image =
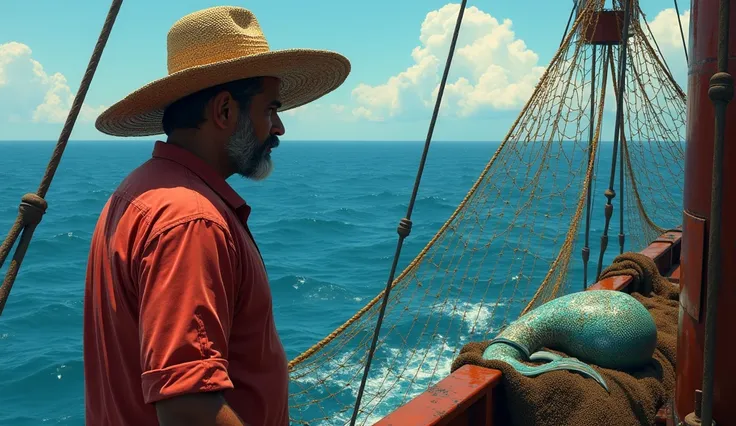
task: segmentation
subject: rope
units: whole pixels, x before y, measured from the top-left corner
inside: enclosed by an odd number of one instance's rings
[[[702,409],[702,425],[711,426],[713,419],[714,368],[716,352],[716,328],[717,302],[723,267],[721,245],[722,234],[721,229],[723,194],[723,154],[724,148],[727,105],[733,97],[733,78],[728,72],[730,17],[730,0],[720,0],[719,10],[718,57],[718,72],[711,77],[708,93],[715,109],[715,123],[710,218],[707,275],[705,322]]]
[[[619,182],[619,203],[620,207],[619,212],[620,219],[619,240],[620,254],[623,254],[624,250],[625,233],[624,228],[624,177],[625,173],[624,154],[626,142],[624,129],[623,116],[620,123],[621,127],[621,145],[619,160],[620,167],[619,174],[620,179]],[[622,46],[623,51],[621,56],[623,57],[628,49],[628,32],[624,37],[624,42]],[[621,72],[622,76],[622,84],[625,79],[624,72],[625,74],[625,59],[624,59]],[[623,96],[624,91],[623,90],[625,86],[622,85],[620,94]],[[614,94],[619,93],[614,88]]]
[[[622,152],[626,162],[627,169],[630,175],[630,180],[632,192],[634,198],[641,217],[644,222],[657,231],[658,235],[665,233],[665,229],[656,224],[650,217],[646,210],[642,201],[638,190],[633,168],[631,162],[631,157],[629,156],[627,142],[625,134],[622,134]],[[641,90],[642,96],[646,102],[651,103],[651,102],[646,94],[644,86],[637,72],[636,67],[632,62],[630,65],[637,81],[637,84]],[[611,73],[615,74],[615,66],[611,58],[609,64],[611,69]],[[613,81],[613,85],[614,93],[617,93],[617,86],[615,81]]]
[[[21,237],[18,246],[10,263],[0,291],[0,316],[2,313],[37,225],[41,222],[47,208],[46,196],[83,103],[107,41],[122,3],[122,0],[113,0],[99,37],[78,91],[76,95],[59,138],[37,192],[26,194],[22,197],[17,218],[4,242],[0,247],[0,268],[1,268],[17,239]]]
[[[631,193],[635,201],[641,217],[644,222],[652,228],[656,230],[659,235],[669,232],[657,224],[652,220],[645,208],[639,192],[631,163],[631,158],[628,151],[628,148],[625,137],[623,146],[625,154],[626,165],[627,164],[630,176],[630,182],[632,189]]]
[[[592,192],[592,185],[588,185],[587,192],[586,218],[585,233],[585,243],[582,250],[583,266],[583,290],[587,289],[588,271],[588,266],[590,251],[589,241],[591,212]],[[589,154],[588,161],[590,162],[593,155],[594,145],[593,141],[595,128],[594,126],[595,90],[595,73],[597,46],[594,45],[592,53],[591,70],[590,116],[589,147]]]
[[[689,62],[687,48],[684,36],[684,33],[681,21],[678,4],[677,0],[674,0],[674,3],[680,31],[681,37],[682,40],[684,53],[686,58],[686,62],[690,63]]]
[[[399,235],[397,246],[379,314],[368,355],[350,424],[354,426],[356,421],[370,368],[384,316],[402,247],[404,239],[411,233],[411,216],[418,191],[434,129],[438,116],[441,103],[457,41],[467,0],[462,0],[459,11],[444,71],[431,120],[413,190],[407,211],[406,217],[401,220],[397,231]]]
[[[677,90],[680,96],[683,100],[687,97],[674,78],[663,54],[656,40],[646,19],[646,16],[640,6],[638,6],[638,13],[642,16],[642,20],[645,24],[653,41],[659,55],[660,56],[654,55],[654,50],[650,44],[648,37],[641,37],[646,47],[651,52],[658,63],[665,71],[670,81]]]
[[[622,118],[621,123],[621,131],[620,135],[621,139],[621,146],[619,160],[619,202],[620,209],[619,210],[620,223],[619,232],[619,242],[620,254],[623,254],[624,250],[625,235],[624,226],[624,200],[625,202],[624,193],[624,177],[626,170],[624,159],[624,153],[626,149],[626,139],[624,129],[624,123]],[[621,95],[623,96],[623,91],[624,87],[623,85]]]
[[[596,281],[600,275],[604,256],[608,241],[608,233],[613,207],[611,201],[615,196],[614,185],[620,131],[622,127],[623,111],[623,93],[626,70],[626,65],[628,37],[631,11],[631,0],[626,0],[624,11],[624,20],[623,37],[619,61],[621,65],[619,69],[618,81],[619,79],[618,89],[616,119],[615,122],[611,173],[608,188],[605,192],[607,203],[605,207],[605,217],[606,219],[603,234],[601,238],[601,250],[599,254],[598,264],[597,268]]]
[[[562,47],[565,41],[573,17],[576,9],[577,7],[577,0],[573,0],[573,5],[564,31],[562,39],[560,43],[560,47]]]

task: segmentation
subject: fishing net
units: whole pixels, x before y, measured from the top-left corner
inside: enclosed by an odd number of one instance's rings
[[[595,280],[604,222],[604,208],[611,172],[620,47],[616,45],[591,45],[581,36],[596,25],[605,1],[591,0],[578,12],[573,26],[508,133],[459,206],[427,245],[394,281],[358,418],[358,424],[371,424],[449,374],[451,363],[464,343],[489,339],[523,312],[571,290],[580,290]],[[602,266],[621,251],[639,251],[666,230],[680,224],[684,169],[685,95],[671,75],[638,4],[634,3],[625,70],[624,110],[618,148],[610,235]],[[347,424],[351,417],[382,298],[382,292],[335,331],[290,362],[292,424]],[[581,253],[586,245],[591,251],[590,261],[584,262]],[[619,246],[619,234],[625,236],[624,249]],[[624,169],[623,188],[618,174]]]

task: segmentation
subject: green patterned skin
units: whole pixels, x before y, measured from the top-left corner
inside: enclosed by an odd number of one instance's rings
[[[605,290],[593,290],[574,293],[554,299],[530,311],[506,327],[483,353],[483,359],[501,361],[507,363],[524,376],[534,376],[556,370],[576,371],[595,380],[608,391],[607,383],[588,363],[609,369],[624,370],[639,368],[651,361],[657,342],[657,330],[651,314],[640,302],[627,293]],[[544,351],[539,351],[542,347],[566,353],[569,357],[564,357]],[[532,366],[522,363],[521,361],[550,361],[538,366]]]

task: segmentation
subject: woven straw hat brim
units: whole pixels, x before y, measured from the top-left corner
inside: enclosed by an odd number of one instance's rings
[[[174,73],[148,84],[133,92],[103,112],[96,121],[96,128],[103,133],[114,136],[150,136],[164,133],[162,123],[164,109],[170,104],[183,97],[209,87],[228,82],[245,78],[265,76],[276,77],[281,80],[280,99],[282,106],[278,111],[285,111],[311,102],[336,89],[345,81],[351,70],[350,62],[342,55],[329,51],[305,49],[288,49],[267,52],[190,68]]]

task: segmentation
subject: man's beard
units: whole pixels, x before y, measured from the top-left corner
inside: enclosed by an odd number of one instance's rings
[[[240,115],[237,129],[231,137],[226,148],[228,157],[237,174],[257,181],[262,180],[269,176],[273,169],[273,163],[270,156],[269,149],[279,146],[279,140],[277,136],[271,135],[263,142],[259,141],[254,132],[253,126],[247,113]]]

